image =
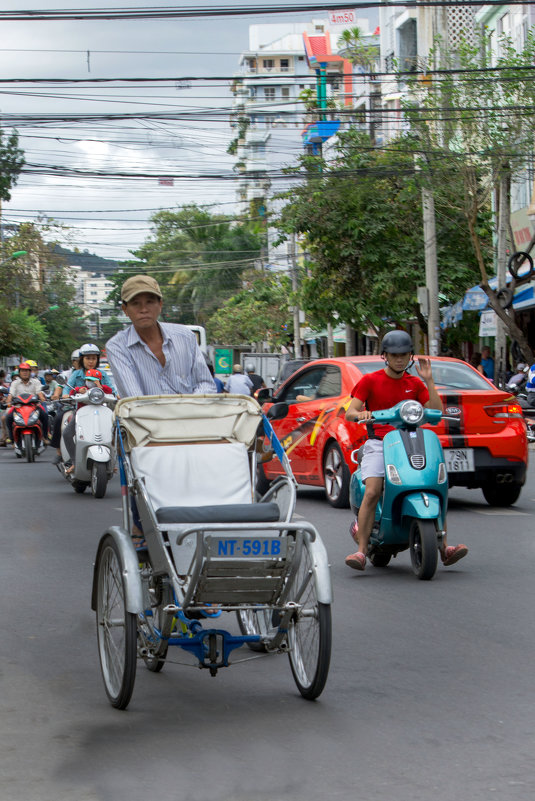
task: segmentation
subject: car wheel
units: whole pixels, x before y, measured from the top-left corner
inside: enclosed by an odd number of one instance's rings
[[[349,505],[349,493],[350,473],[341,451],[337,443],[331,442],[327,447],[324,456],[323,468],[325,493],[328,501],[334,508],[347,508]]]
[[[500,485],[495,483],[490,482],[482,487],[482,491],[485,499],[490,506],[506,507],[515,503],[518,499],[521,493],[522,485],[517,483],[503,484]]]

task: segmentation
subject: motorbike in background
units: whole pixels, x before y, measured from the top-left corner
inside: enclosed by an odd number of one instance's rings
[[[71,411],[65,414],[62,421],[62,432],[75,414],[75,442],[74,470],[67,473],[67,466],[71,460],[62,436],[60,444],[62,459],[57,466],[59,470],[71,484],[75,492],[83,493],[89,485],[94,498],[104,498],[108,482],[113,476],[116,462],[116,450],[113,443],[113,408],[117,400],[115,396],[106,394],[100,387],[94,387],[85,393],[62,399],[61,403],[69,406]]]
[[[529,365],[519,364],[517,367],[517,373],[511,377],[505,387],[505,389],[515,396],[519,405],[522,409],[524,420],[526,424],[528,442],[535,442],[535,393],[526,388],[529,376]]]
[[[24,393],[14,398],[13,403],[13,436],[14,448],[17,458],[26,457],[27,462],[34,462],[35,456],[44,452],[43,433],[39,413],[39,399],[36,394]]]

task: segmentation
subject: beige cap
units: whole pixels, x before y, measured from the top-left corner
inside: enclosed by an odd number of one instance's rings
[[[157,295],[161,300],[163,296],[159,286],[156,280],[149,276],[140,274],[128,278],[124,283],[121,290],[121,298],[123,302],[127,303],[130,301],[137,295],[144,292]]]
[[[242,365],[240,364],[234,364],[233,367],[233,373],[242,373],[243,371]]]

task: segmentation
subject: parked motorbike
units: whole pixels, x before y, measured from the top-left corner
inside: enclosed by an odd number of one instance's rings
[[[448,482],[445,461],[439,438],[433,430],[421,428],[425,423],[435,425],[443,418],[440,410],[424,408],[417,400],[406,400],[389,409],[374,411],[372,421],[392,425],[396,428],[384,436],[385,475],[383,496],[378,503],[367,555],[374,566],[383,568],[401,551],[409,549],[413,572],[421,580],[431,580],[436,572],[439,550],[444,536],[448,496]],[[358,468],[352,475],[350,486],[350,503],[357,519],[365,488],[361,478],[361,472]],[[358,464],[358,451],[353,451],[352,460]]]
[[[39,415],[39,399],[36,394],[23,393],[13,399],[13,436],[14,448],[17,458],[26,457],[27,462],[33,462],[36,455],[41,454],[45,448],[43,441],[43,433]]]
[[[67,465],[70,465],[70,458],[62,436],[61,447],[62,460],[57,466],[60,471],[71,484],[76,493],[83,493],[89,485],[94,498],[104,498],[108,482],[113,476],[116,462],[116,452],[113,442],[113,408],[117,400],[115,396],[105,394],[101,388],[95,387],[84,393],[80,393],[68,398],[62,398],[62,404],[70,406],[70,411],[65,414],[62,421],[62,433],[74,414],[76,414],[74,471],[67,473]]]
[[[506,385],[505,389],[515,396],[521,408],[526,425],[527,433],[527,438],[529,442],[535,442],[535,392],[529,390],[526,386],[528,382],[529,374],[529,365],[519,364],[517,367],[517,373],[511,377]]]

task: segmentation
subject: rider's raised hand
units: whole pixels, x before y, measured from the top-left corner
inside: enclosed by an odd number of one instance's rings
[[[418,361],[416,365],[416,370],[421,379],[427,384],[428,382],[433,380],[431,365],[431,360],[427,357],[423,356],[419,356]]]

